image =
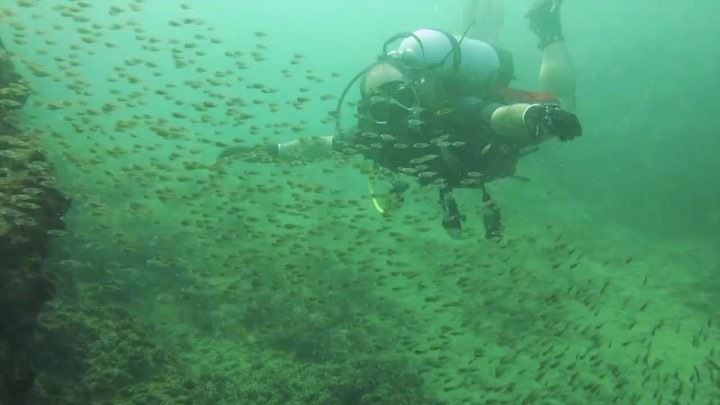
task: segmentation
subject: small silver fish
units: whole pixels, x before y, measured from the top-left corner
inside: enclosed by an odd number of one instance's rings
[[[22,105],[22,104],[14,100],[10,99],[0,99],[0,106],[4,109],[17,109],[23,106]]]
[[[439,110],[436,113],[437,116],[440,117],[446,116],[450,114],[455,111],[455,109],[450,107],[446,107]]]

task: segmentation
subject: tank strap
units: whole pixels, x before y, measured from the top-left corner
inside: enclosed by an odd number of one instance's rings
[[[443,30],[435,29],[444,35],[450,42],[452,48],[439,64],[440,67],[446,62],[447,58],[451,55],[453,56],[453,63],[452,67],[453,73],[459,72],[460,67],[462,60],[462,54],[460,46],[460,42],[451,34]]]

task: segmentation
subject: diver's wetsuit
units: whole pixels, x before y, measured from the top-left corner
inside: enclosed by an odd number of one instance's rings
[[[452,194],[454,188],[471,188],[482,190],[484,224],[487,238],[499,238],[501,225],[500,212],[485,188],[485,184],[494,180],[514,175],[516,163],[523,154],[521,148],[540,142],[545,134],[553,134],[563,141],[580,135],[580,126],[574,114],[547,106],[557,104],[557,100],[548,94],[515,90],[508,87],[514,72],[511,54],[479,40],[455,37],[440,30],[423,29],[408,33],[401,33],[386,41],[378,61],[357,74],[347,85],[338,101],[335,113],[336,135],[312,139],[305,145],[299,140],[262,149],[269,157],[293,156],[293,151],[300,151],[304,157],[311,147],[330,148],[345,153],[359,153],[392,173],[404,173],[416,177],[421,185],[437,185],[443,214],[443,226],[452,234],[460,231],[463,218]],[[340,127],[343,100],[354,83],[360,79],[361,98],[357,106],[358,125],[348,132]],[[246,147],[239,146],[226,149],[217,160],[245,151]],[[389,65],[393,68],[381,68],[369,86],[367,80],[372,68],[378,65]],[[497,117],[508,117],[511,105],[517,106],[510,121],[495,120],[495,111],[501,111]],[[403,40],[397,50],[389,51],[387,46],[396,39]],[[498,122],[514,125],[510,130],[500,125],[497,134],[493,129]],[[513,138],[513,131],[524,135]]]
[[[439,185],[439,201],[443,210],[443,226],[449,231],[460,230],[463,218],[452,195],[452,190],[458,188],[480,189],[483,193],[484,211],[484,223],[488,239],[500,237],[501,222],[499,210],[490,197],[484,184],[500,178],[512,176],[519,156],[519,147],[502,142],[494,133],[489,124],[489,115],[499,104],[474,97],[461,97],[450,101],[442,111],[424,111],[421,116],[422,126],[419,131],[409,131],[405,128],[381,127],[361,122],[354,131],[333,137],[333,148],[344,153],[359,153],[381,166],[393,172],[401,172],[415,176],[422,185]]]
[[[445,216],[443,224],[447,229],[460,228],[462,219],[451,193],[453,188],[473,188],[482,190],[485,208],[485,224],[487,236],[492,237],[499,235],[500,213],[485,189],[485,183],[501,178],[513,176],[523,145],[508,143],[518,141],[498,136],[490,126],[492,112],[505,105],[512,104],[558,103],[555,97],[548,94],[516,90],[508,87],[514,76],[514,65],[511,53],[480,40],[454,36],[441,30],[421,29],[391,38],[384,46],[380,61],[392,64],[407,78],[403,86],[427,86],[428,81],[438,83],[445,91],[443,107],[422,105],[406,106],[396,111],[402,116],[389,120],[366,120],[373,95],[364,94],[365,82],[361,83],[362,98],[358,106],[359,127],[348,133],[340,131],[333,138],[333,148],[343,151],[358,152],[390,171],[414,175],[422,185],[437,184],[440,188],[440,200]],[[396,50],[388,52],[387,45],[396,38],[403,39]],[[394,101],[390,90],[386,95],[382,84],[379,98]],[[538,133],[528,127],[528,134],[539,138]],[[423,91],[415,89],[416,96]]]

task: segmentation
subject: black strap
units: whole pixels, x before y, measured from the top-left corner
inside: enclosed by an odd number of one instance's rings
[[[452,54],[453,56],[453,63],[452,67],[453,73],[458,74],[462,60],[462,53],[460,47],[460,42],[451,34],[445,31],[437,30],[446,36],[446,38],[450,41],[452,49],[450,50],[439,64],[440,67],[445,63],[448,57]],[[464,39],[464,35],[462,39],[460,40]]]

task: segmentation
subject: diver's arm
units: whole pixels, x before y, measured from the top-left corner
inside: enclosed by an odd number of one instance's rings
[[[581,135],[582,131],[581,125],[576,115],[554,104],[535,104],[517,103],[508,105],[501,105],[494,108],[490,114],[489,123],[495,134],[508,143],[521,147],[536,145],[554,137],[566,142]]]
[[[320,159],[328,156],[332,150],[333,146],[333,136],[323,136],[321,137],[314,137],[300,138],[286,143],[276,144],[266,144],[249,146],[243,145],[238,145],[226,148],[219,154],[216,160],[218,164],[234,159],[256,162],[279,160],[298,160],[302,161]]]
[[[540,103],[524,103],[502,104],[473,97],[466,97],[458,100],[455,108],[459,127],[472,128],[478,125],[489,125],[492,130],[493,137],[498,141],[520,147],[536,145],[555,136],[563,141],[569,140],[581,135],[582,130],[578,119],[574,114],[554,104]]]
[[[333,149],[333,135],[328,136],[301,138],[285,143],[277,144],[277,154],[279,158],[293,160],[314,160],[328,157]]]
[[[250,161],[257,160],[264,157],[267,158],[273,158],[277,157],[277,144],[265,144],[261,145],[255,145],[251,146],[245,145],[236,145],[223,149],[216,159],[216,163],[220,164],[233,159],[250,160]]]

